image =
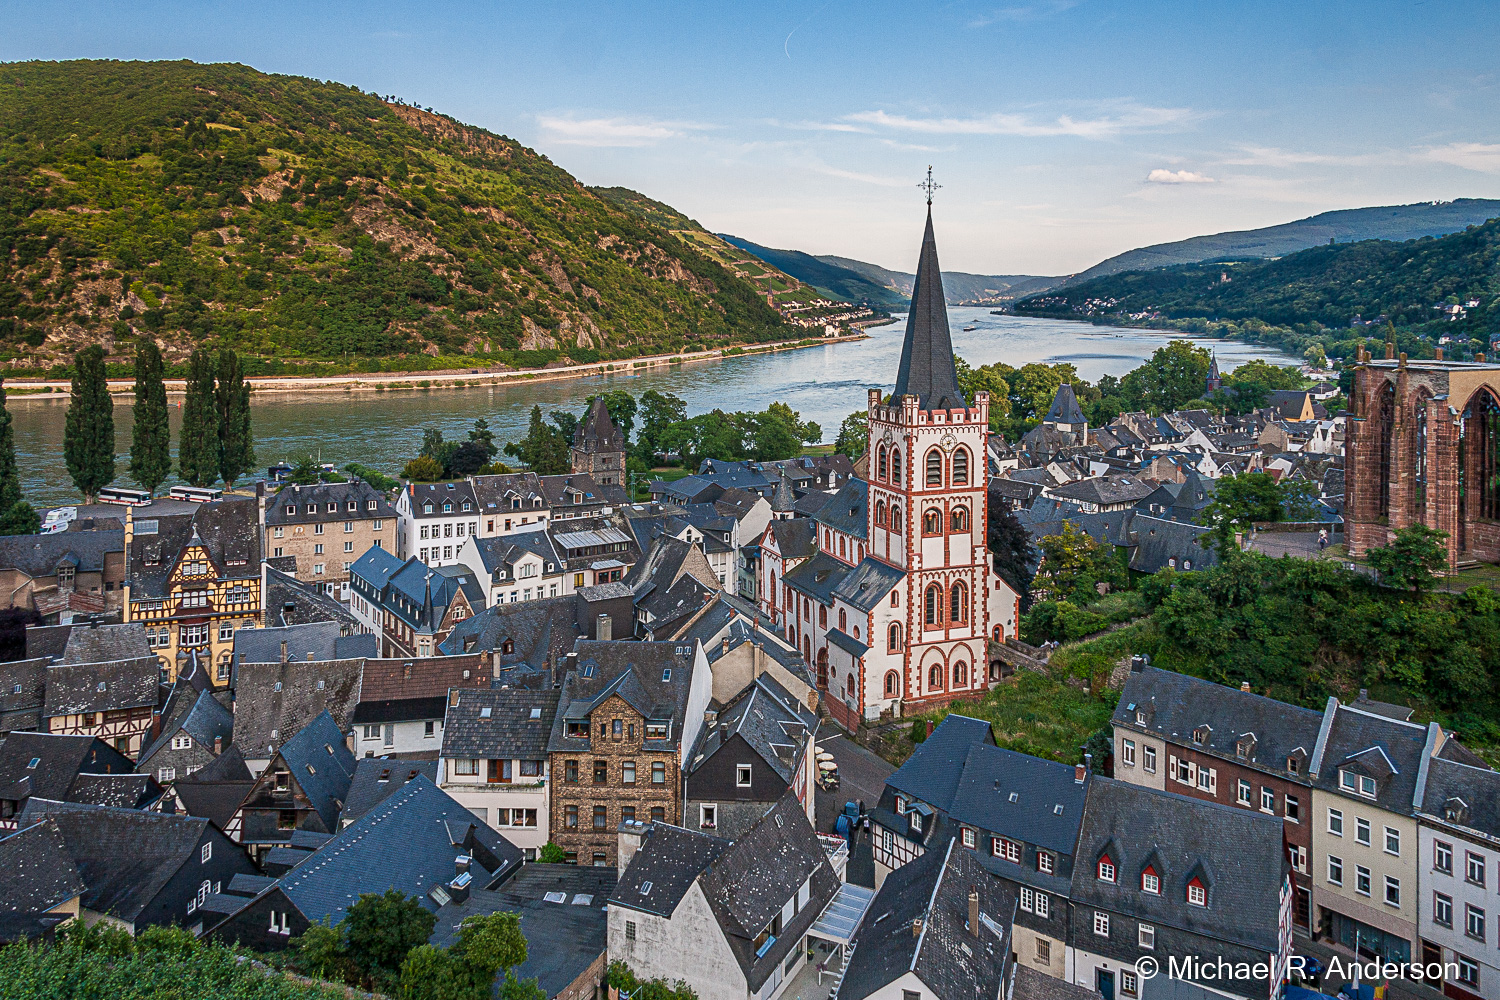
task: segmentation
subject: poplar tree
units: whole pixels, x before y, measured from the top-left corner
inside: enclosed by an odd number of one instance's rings
[[[171,473],[170,432],[162,356],[155,342],[147,338],[138,343],[135,360],[135,400],[129,470],[132,479],[152,494]]]
[[[40,527],[40,519],[34,508],[22,498],[15,456],[12,418],[5,405],[4,380],[0,380],[0,535],[36,534]]]
[[[105,378],[105,354],[100,346],[94,345],[77,352],[64,433],[64,456],[67,469],[75,485],[84,495],[86,503],[92,503],[99,490],[114,480],[115,468],[113,406]]]
[[[235,351],[225,348],[220,351],[218,359],[218,383],[216,393],[219,443],[218,470],[226,489],[231,489],[236,479],[250,470],[255,460],[249,402],[250,386],[244,381],[241,363]]]
[[[216,410],[214,362],[209,352],[201,348],[194,351],[190,357],[178,455],[178,475],[192,486],[207,487],[217,481],[219,476],[219,427]]]

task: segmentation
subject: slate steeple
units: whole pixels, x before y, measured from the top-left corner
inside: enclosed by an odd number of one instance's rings
[[[943,288],[929,206],[903,348],[892,402],[908,394],[917,396],[923,410],[941,410],[966,408],[967,404],[958,386]]]

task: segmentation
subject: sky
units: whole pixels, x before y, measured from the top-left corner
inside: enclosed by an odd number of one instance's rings
[[[1492,2],[1104,2],[1100,0],[954,0],[930,3],[839,0],[667,3],[488,3],[74,2],[0,0],[0,60],[99,58],[234,61],[265,71],[334,80],[417,104],[521,140],[589,184],[628,186],[677,207],[709,229],[775,247],[851,257],[912,271],[922,225],[921,179],[930,164],[939,185],[933,210],[944,269],[991,274],[1067,274],[1134,247],[1210,233],[1276,224],[1333,209],[1500,195],[1500,5]]]

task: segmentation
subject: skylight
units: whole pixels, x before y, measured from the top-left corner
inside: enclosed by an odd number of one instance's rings
[[[653,888],[653,881],[647,880],[642,883],[638,893],[643,896],[648,896]]]
[[[532,708],[530,711],[529,718],[533,720],[537,720],[541,718],[542,712],[541,708]]]
[[[491,718],[491,707],[486,706],[481,708],[479,714],[480,718]]]

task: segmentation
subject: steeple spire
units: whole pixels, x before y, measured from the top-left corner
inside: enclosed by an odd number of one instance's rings
[[[923,186],[929,197],[926,226],[920,254],[904,343],[894,392],[893,403],[908,394],[917,396],[924,411],[965,408],[967,404],[958,386],[942,281],[935,243],[930,204],[931,194],[936,185],[932,184],[930,176]]]

